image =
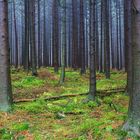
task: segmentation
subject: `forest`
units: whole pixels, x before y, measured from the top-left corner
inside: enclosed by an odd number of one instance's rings
[[[140,140],[140,47],[140,0],[0,0],[0,140]]]

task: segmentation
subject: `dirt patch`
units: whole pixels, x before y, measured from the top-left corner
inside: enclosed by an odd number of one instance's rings
[[[13,97],[16,101],[17,100],[25,98],[23,99],[27,98],[25,99],[39,98],[45,91],[45,93],[49,93],[53,94],[54,93],[58,95],[60,95],[64,92],[64,88],[63,90],[60,86],[53,86],[46,82],[43,86],[39,87],[30,88],[26,89],[15,89],[15,91],[13,93]]]
[[[49,88],[46,86],[42,86],[44,87],[38,87],[30,89],[16,89],[13,95],[14,95],[14,99],[19,99],[26,98],[30,99],[28,98],[36,98],[42,95],[42,93],[47,92],[49,91],[47,89]]]
[[[95,118],[101,118],[102,114],[102,112],[100,111],[95,111],[90,114],[90,115]]]
[[[98,74],[96,74],[96,79],[99,80],[103,79],[104,77],[104,75]]]
[[[52,73],[46,70],[42,70],[44,71],[40,71],[38,74],[38,77],[41,79],[47,79],[54,80],[58,80],[58,77],[56,76]]]

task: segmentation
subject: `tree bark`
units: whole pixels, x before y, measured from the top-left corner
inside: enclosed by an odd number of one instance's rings
[[[43,40],[43,66],[47,67],[49,62],[48,61],[48,52],[47,39],[47,34],[46,21],[46,0],[42,1],[44,2],[43,11],[43,17],[44,23],[43,24],[44,28],[43,26],[44,31]]]
[[[89,100],[95,100],[96,92],[96,65],[95,61],[96,57],[95,48],[95,4],[96,6],[95,0],[90,0],[90,82],[89,97],[88,95]]]
[[[59,56],[58,57],[59,50],[58,46],[59,48],[59,43],[58,39],[59,35],[59,31],[58,16],[58,0],[53,0],[52,14],[53,18],[52,21],[53,19],[53,25],[52,40],[53,45],[52,43],[52,45],[53,49],[52,47],[53,51],[53,62],[54,72],[58,73],[59,65],[58,63],[60,62],[58,62]]]
[[[139,30],[140,24],[140,1],[138,0],[134,0],[133,8],[134,7],[135,7],[133,11],[132,18],[132,77],[133,75],[132,80],[132,94],[130,94],[129,109],[127,122],[125,124],[123,128],[126,131],[130,131],[136,135],[140,137],[140,110],[139,112],[140,106],[140,41],[139,43],[140,35],[140,28]]]
[[[66,58],[66,44],[67,46],[66,39],[66,0],[62,0],[63,15],[62,20],[62,53],[61,56],[62,54],[61,68],[62,66],[61,71],[60,80],[60,84],[63,84],[65,79],[65,72]]]
[[[14,19],[14,24],[15,38],[15,68],[18,68],[18,51],[19,53],[18,48],[18,35],[17,28],[16,15],[15,2],[15,0],[13,0],[13,13],[14,17],[13,15]]]
[[[3,0],[1,0],[0,3],[0,110],[4,111],[8,111],[10,109],[12,102],[12,92],[11,87],[10,70],[10,65],[8,47],[9,47],[8,40],[8,6],[7,1]]]
[[[107,0],[105,0],[105,4],[104,2],[105,8],[105,18],[106,16],[105,25],[105,43],[104,41],[105,45],[105,61],[106,59],[105,63],[106,61],[105,66],[105,74],[107,79],[110,79],[110,50],[109,35],[109,1]]]
[[[24,2],[25,8],[25,45],[23,50],[24,52],[23,51],[24,61],[24,68],[28,73],[29,69],[29,15],[28,17],[29,13],[29,0],[25,0]]]
[[[131,36],[131,0],[125,0],[124,7],[125,11],[123,12],[125,13],[124,18],[124,32],[125,40],[124,38],[125,48],[125,69],[127,73],[127,91],[128,95],[130,95],[132,91],[131,84],[132,86],[132,54],[131,39],[132,41]]]
[[[40,0],[36,1],[38,2],[38,67],[40,68],[42,65],[42,52],[41,41],[40,34],[41,36],[40,28],[41,30],[40,21]]]
[[[85,40],[84,27],[85,27],[84,24],[84,1],[82,0],[80,0],[80,56],[81,68],[81,72],[79,73],[84,74],[86,73],[85,60]]]
[[[35,43],[36,45],[35,40],[35,1],[33,0],[29,0],[29,7],[30,15],[29,13],[30,17],[30,39],[31,53],[31,60],[32,64],[31,62],[32,68],[32,75],[35,76],[37,75],[37,69],[36,65],[37,67],[36,62],[36,48]]]
[[[77,16],[77,8],[76,10],[77,6],[77,0],[72,0],[72,68],[77,69],[78,67],[78,29],[77,22],[78,22],[77,19],[78,21]]]

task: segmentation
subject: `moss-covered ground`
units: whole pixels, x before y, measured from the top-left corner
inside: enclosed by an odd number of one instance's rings
[[[0,113],[0,140],[65,140],[121,140],[125,139],[132,140],[129,136],[126,138],[126,133],[121,130],[121,128],[127,116],[128,101],[128,97],[123,93],[115,93],[110,96],[107,96],[103,98],[97,97],[97,102],[91,102],[85,103],[84,100],[87,96],[77,96],[77,97],[51,101],[44,101],[44,98],[63,95],[68,94],[74,94],[87,93],[89,86],[89,72],[85,75],[81,76],[78,71],[74,71],[71,69],[66,69],[66,79],[65,84],[59,86],[59,77],[60,73],[56,74],[53,72],[53,68],[41,68],[39,71],[38,77],[33,77],[30,73],[26,74],[23,70],[16,71],[13,68],[11,72],[12,76],[12,83],[14,100],[25,99],[29,99],[38,98],[38,100],[34,102],[18,103],[13,105],[13,110],[9,113]],[[126,75],[123,71],[119,72],[115,71],[111,71],[111,80],[106,80],[103,74],[97,73],[97,90],[106,90],[124,88],[126,87]]]

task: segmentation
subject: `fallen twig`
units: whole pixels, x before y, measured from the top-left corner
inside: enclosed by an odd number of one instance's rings
[[[106,96],[109,96],[113,94],[114,93],[125,92],[125,88],[121,88],[119,89],[115,89],[105,90],[97,91],[97,96],[101,97],[102,98]],[[88,93],[82,93],[80,94],[70,94],[58,96],[48,97],[44,99],[45,101],[56,100],[60,100],[61,99],[73,97],[82,96],[88,95]],[[29,102],[32,102],[38,100],[38,98],[33,98],[35,99],[22,99],[12,101],[15,103]]]

